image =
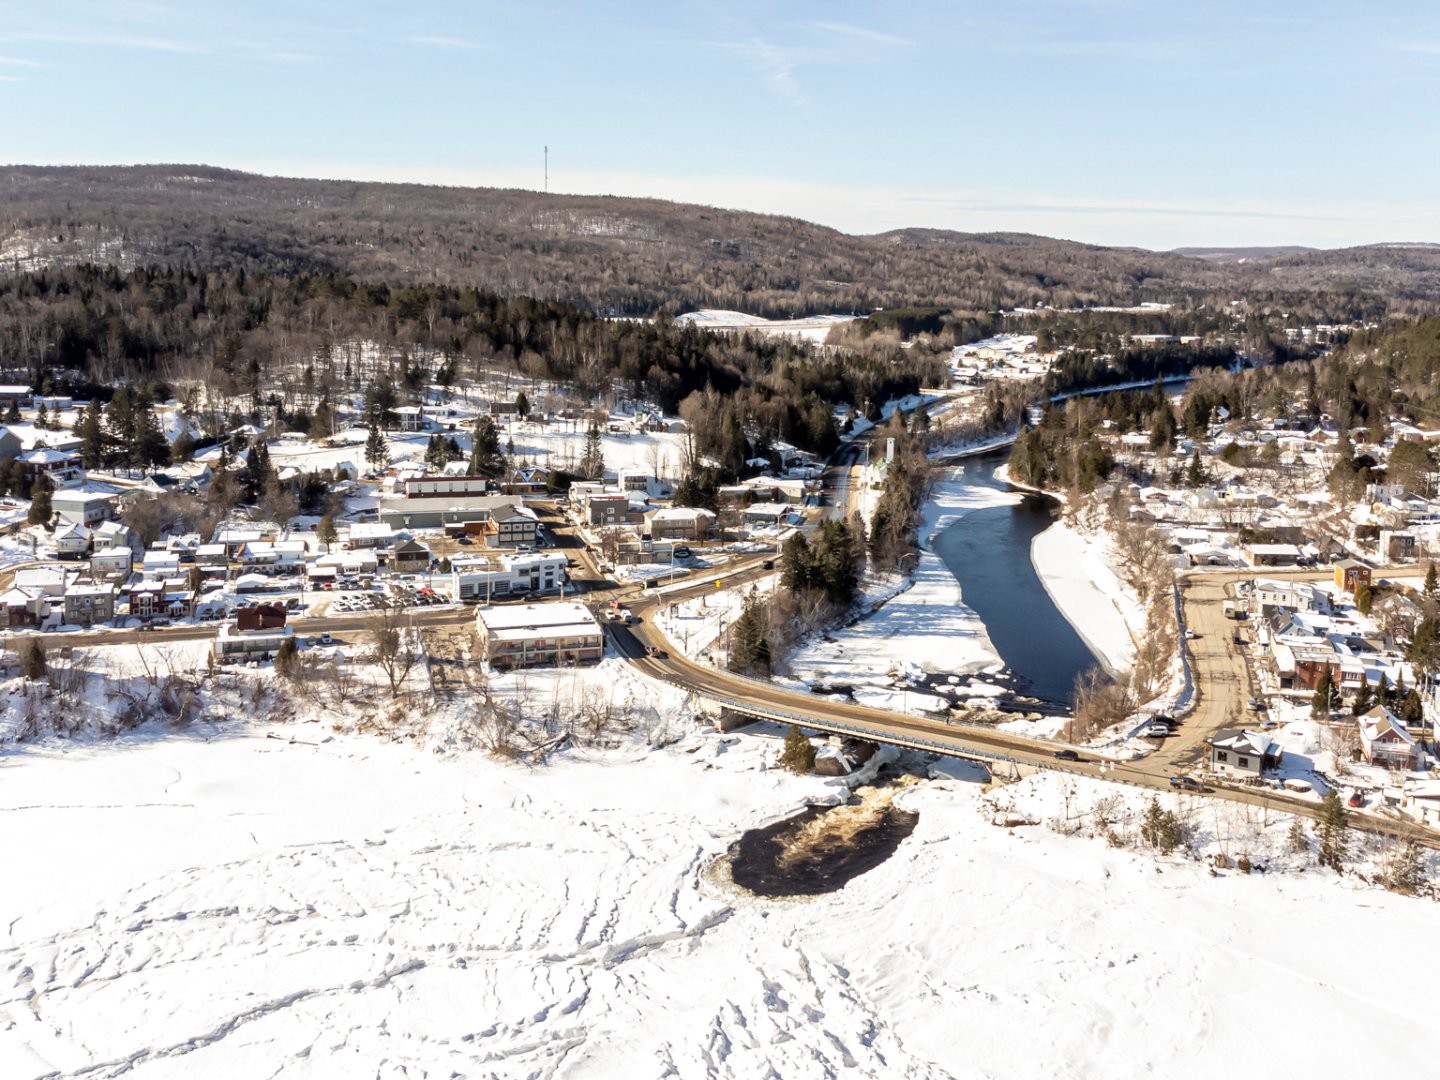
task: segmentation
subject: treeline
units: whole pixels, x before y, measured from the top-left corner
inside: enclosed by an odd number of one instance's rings
[[[415,401],[428,384],[450,385],[498,369],[541,383],[568,385],[599,402],[618,387],[673,413],[689,398],[722,399],[752,440],[784,442],[826,454],[839,438],[830,410],[839,403],[871,410],[942,375],[935,361],[896,350],[893,355],[828,354],[818,360],[807,346],[779,339],[711,334],[669,320],[610,320],[570,305],[438,285],[389,286],[330,275],[278,276],[151,267],[124,274],[112,267],[80,266],[0,278],[0,368],[26,372],[35,390],[105,398],[116,384],[159,387],[188,383],[187,410],[210,436],[245,421],[325,434],[340,399],[364,394],[367,412]],[[710,409],[700,418],[700,452],[723,457],[731,472],[743,459],[723,446],[724,410]]]
[[[1044,378],[1042,386],[1045,396],[1078,392],[1116,384],[1143,382],[1190,374],[1194,370],[1211,367],[1228,367],[1235,362],[1236,354],[1233,346],[1180,345],[1174,344],[1154,347],[1130,347],[1108,354],[1071,350],[1061,355]]]
[[[1238,296],[1282,312],[1312,307],[1332,313],[1329,321],[1435,309],[1440,252],[1423,247],[1354,249],[1225,263],[1162,253],[1099,247],[1022,234],[967,234],[908,228],[874,236],[852,236],[796,219],[642,199],[545,195],[533,192],[262,177],[199,165],[100,167],[0,167],[0,194],[12,234],[12,268],[100,261],[284,274],[330,274],[393,282],[437,281],[507,295],[528,295],[616,313],[647,316],[665,304],[678,311],[719,306],[770,316],[929,305],[978,313],[1047,303],[1059,308],[1174,300],[1221,309]]]

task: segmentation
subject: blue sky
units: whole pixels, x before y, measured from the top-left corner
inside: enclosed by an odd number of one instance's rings
[[[1409,0],[1394,3],[1018,0],[1006,3],[772,3],[368,2],[0,0],[0,161],[34,163],[198,162],[281,174],[540,188],[543,146],[549,145],[551,190],[664,197],[801,216],[856,233],[913,225],[976,231],[1003,229],[1146,247],[1295,243],[1330,246],[1377,241],[1440,240],[1440,5]]]

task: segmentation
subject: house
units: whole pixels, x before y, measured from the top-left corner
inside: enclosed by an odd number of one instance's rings
[[[432,559],[432,554],[429,548],[415,540],[411,539],[391,549],[390,556],[390,569],[397,573],[420,573],[428,570]]]
[[[629,497],[625,492],[602,492],[583,494],[581,502],[583,521],[591,526],[613,526],[626,522],[630,504]]]
[[[22,470],[27,488],[43,475],[48,477],[55,488],[83,479],[85,474],[80,453],[74,450],[63,450],[42,446],[20,454],[15,458]]]
[[[602,628],[590,610],[578,602],[557,601],[543,604],[523,604],[481,608],[477,612],[476,627],[487,662],[495,668],[512,668],[598,661],[604,653],[604,637]]]
[[[1370,567],[1354,559],[1346,558],[1334,564],[1334,578],[1336,588],[1353,594],[1360,585],[1369,586],[1372,580],[1372,572]]]
[[[92,531],[83,525],[75,523],[63,524],[57,526],[53,539],[58,556],[63,559],[82,559],[90,550],[92,539]]]
[[[474,475],[461,474],[438,476],[429,475],[404,479],[401,483],[403,494],[411,499],[430,495],[493,494],[493,484],[487,477]]]
[[[8,629],[37,628],[46,622],[51,612],[50,597],[40,590],[35,588],[13,587],[0,595],[0,618]]]
[[[509,422],[519,418],[518,402],[513,401],[492,401],[489,406],[489,415],[498,421]]]
[[[1425,825],[1433,827],[1440,827],[1440,780],[1431,779],[1411,782],[1405,786],[1401,804],[1401,810]]]
[[[64,620],[67,625],[93,626],[98,623],[107,622],[114,618],[116,590],[112,584],[77,583],[68,586],[63,594]]]
[[[1218,774],[1246,777],[1259,777],[1265,769],[1279,768],[1283,751],[1265,732],[1233,729],[1223,729],[1207,740],[1211,748],[1210,769]]]
[[[295,572],[304,565],[306,548],[303,540],[290,541],[259,541],[245,544],[240,551],[238,559],[245,570],[257,570],[268,573],[286,573]]]
[[[1378,706],[1357,718],[1362,754],[1367,763],[1387,768],[1411,771],[1422,767],[1423,754],[1401,720],[1383,706]]]
[[[52,509],[57,519],[89,526],[114,518],[120,497],[116,493],[62,489],[52,495]]]
[[[224,571],[228,569],[229,561],[229,553],[224,543],[200,544],[195,551],[195,564],[205,570],[217,570]]]
[[[48,597],[61,598],[65,590],[67,575],[64,568],[53,566],[22,568],[16,571],[13,583],[14,587],[27,590],[36,590]]]
[[[430,430],[434,426],[427,416],[423,406],[397,406],[391,410],[395,417],[395,425],[399,430],[409,432],[418,432]]]
[[[277,604],[257,604],[250,607],[240,609],[236,614],[236,626],[240,631],[270,630],[285,627],[287,620],[287,614],[284,606]]]
[[[549,470],[539,466],[514,467],[504,474],[498,483],[499,490],[504,494],[521,496],[528,495],[544,495],[549,489]]]
[[[713,534],[716,524],[716,513],[700,508],[674,507],[650,512],[648,519],[652,540],[673,539],[699,540]]]
[[[343,541],[343,547],[350,550],[389,548],[395,540],[395,529],[391,524],[382,522],[364,522],[350,524]]]
[[[243,631],[236,623],[222,623],[212,647],[212,655],[220,662],[267,658],[274,656],[285,641],[294,639],[293,629],[288,626]]]
[[[1292,544],[1272,544],[1252,543],[1243,549],[1247,561],[1253,566],[1296,566],[1303,557],[1303,551],[1299,546]]]
[[[90,565],[92,573],[98,575],[128,575],[133,567],[133,552],[127,545],[94,551],[90,557]]]
[[[122,523],[114,521],[102,521],[94,528],[92,538],[94,551],[104,551],[116,548],[130,548],[134,546],[136,539],[134,532]]]
[[[788,504],[778,503],[753,503],[744,509],[744,520],[748,525],[777,527],[785,522],[791,512],[791,508]]]

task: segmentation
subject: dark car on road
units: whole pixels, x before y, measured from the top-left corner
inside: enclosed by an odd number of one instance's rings
[[[652,646],[647,646],[645,651],[647,656],[657,659],[667,659],[668,655],[665,650]]]
[[[1188,776],[1170,776],[1169,781],[1170,785],[1174,788],[1187,791],[1204,791],[1203,786],[1193,778]]]
[[[1061,749],[1054,752],[1054,757],[1059,760],[1078,762],[1081,760],[1077,752],[1071,749]]]

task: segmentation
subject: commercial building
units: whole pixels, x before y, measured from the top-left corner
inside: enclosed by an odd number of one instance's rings
[[[536,594],[559,590],[565,584],[567,560],[564,555],[537,553],[517,556],[493,555],[457,556],[451,562],[451,586],[453,598],[460,601],[477,600],[521,594]]]
[[[604,647],[603,630],[591,612],[581,604],[573,602],[552,602],[543,604],[525,604],[481,608],[477,613],[476,628],[486,659],[492,667],[509,668],[594,662],[602,658]]]
[[[212,647],[213,656],[220,662],[253,659],[262,659],[274,656],[284,642],[293,638],[293,630],[287,626],[253,630],[242,630],[234,623],[222,623]]]

